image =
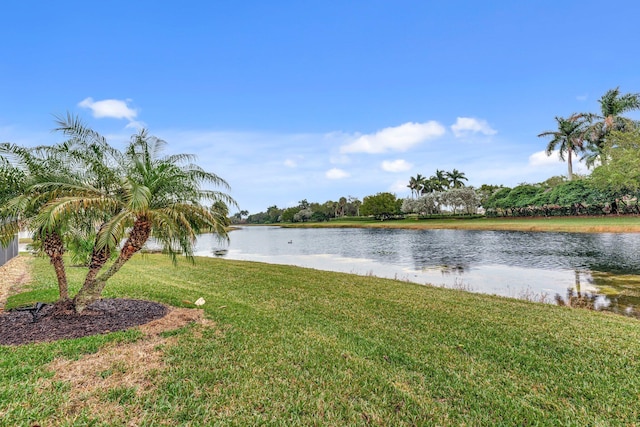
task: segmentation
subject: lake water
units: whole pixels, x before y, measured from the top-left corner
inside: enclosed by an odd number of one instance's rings
[[[598,309],[607,309],[637,316],[635,306],[640,312],[640,234],[541,233],[501,231],[369,229],[337,229],[325,228],[315,229],[268,227],[244,227],[230,233],[230,245],[222,244],[211,235],[200,236],[196,246],[196,256],[216,256],[214,250],[227,249],[223,258],[302,266],[317,269],[383,277],[485,293],[550,302],[558,295],[566,302],[569,291],[582,296],[587,294]]]

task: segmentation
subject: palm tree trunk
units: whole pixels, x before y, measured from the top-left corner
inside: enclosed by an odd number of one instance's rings
[[[568,180],[571,181],[573,177],[572,164],[572,149],[570,148],[568,148],[568,155],[567,159],[568,167]]]
[[[111,256],[111,252],[109,248],[105,246],[104,248],[98,249],[97,246],[97,238],[94,246],[88,272],[84,282],[83,287],[90,286],[97,276],[99,272],[106,263]],[[99,237],[107,223],[103,223],[100,228],[98,235]]]
[[[68,285],[63,257],[64,247],[61,236],[57,231],[46,233],[43,243],[43,248],[45,252],[50,258],[50,262],[53,266],[55,271],[59,290],[59,301],[65,301],[69,299],[68,290]]]
[[[96,270],[93,280],[85,280],[84,284],[74,299],[74,307],[76,312],[80,313],[85,310],[87,306],[99,299],[106,284],[107,280],[120,270],[123,265],[137,252],[142,248],[148,239],[151,233],[151,224],[146,217],[139,217],[135,222],[127,240],[122,248],[118,257],[108,270],[96,278],[99,268]],[[90,271],[88,275],[93,273]]]
[[[106,248],[102,248],[101,250],[97,250],[94,248],[89,269],[83,285],[83,289],[86,286],[91,286],[91,284],[96,278],[99,272],[106,263],[110,256],[110,251]]]

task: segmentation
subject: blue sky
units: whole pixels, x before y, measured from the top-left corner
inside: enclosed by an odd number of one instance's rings
[[[29,145],[54,143],[61,137],[52,133],[55,115],[74,113],[119,146],[141,125],[168,142],[167,153],[196,153],[200,165],[228,180],[241,209],[256,213],[274,204],[286,208],[304,198],[320,203],[346,196],[362,197],[386,190],[406,197],[408,177],[456,168],[467,175],[469,185],[539,182],[553,175],[566,174],[566,164],[543,154],[547,141],[536,136],[555,127],[554,117],[598,109],[597,99],[609,89],[619,86],[622,92],[640,92],[640,56],[638,52],[640,4],[634,1],[448,1],[406,0],[384,1],[189,1],[173,2],[112,0],[108,2],[23,0],[4,4],[0,29],[0,140]]]

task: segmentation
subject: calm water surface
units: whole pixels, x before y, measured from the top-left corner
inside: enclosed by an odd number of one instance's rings
[[[346,229],[313,229],[266,227],[245,227],[230,233],[231,245],[222,245],[211,235],[200,236],[196,248],[196,256],[215,256],[214,250],[227,249],[224,258],[301,266],[319,269],[390,278],[518,298],[526,298],[553,302],[556,294],[566,300],[569,292],[592,295],[597,308],[634,313],[636,305],[640,308],[640,234],[533,233],[527,232],[458,230]]]

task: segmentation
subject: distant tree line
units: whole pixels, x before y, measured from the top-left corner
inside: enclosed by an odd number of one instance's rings
[[[244,222],[251,224],[271,224],[293,222],[319,222],[328,221],[331,219],[349,216],[360,216],[360,208],[363,204],[358,198],[351,196],[346,197],[342,197],[337,201],[330,200],[321,204],[319,203],[309,202],[305,199],[298,202],[298,205],[287,208],[280,208],[275,205],[271,206],[265,212],[249,215]]]
[[[595,167],[589,176],[574,175],[572,181],[563,176],[557,176],[540,183],[524,183],[512,188],[494,185],[483,185],[478,189],[461,185],[456,187],[452,185],[437,187],[433,185],[418,185],[410,197],[399,199],[393,193],[383,192],[364,197],[362,202],[354,197],[343,197],[338,201],[328,201],[322,204],[302,200],[297,206],[284,209],[272,206],[267,211],[248,216],[245,222],[263,224],[289,222],[325,221],[348,216],[367,216],[382,220],[398,219],[410,214],[425,218],[441,215],[473,215],[479,212],[494,217],[548,216],[630,214],[640,215],[640,129],[610,132],[600,155],[606,161]],[[421,182],[419,175],[411,178],[412,182]],[[438,170],[431,179],[440,175]]]
[[[488,216],[547,216],[570,215],[640,214],[640,123],[623,115],[628,112],[640,109],[640,94],[634,93],[623,94],[617,87],[608,91],[599,99],[600,109],[597,113],[574,113],[566,117],[555,116],[557,129],[543,132],[537,136],[551,139],[546,147],[547,156],[557,152],[561,160],[567,160],[567,177],[553,177],[541,183],[523,183],[513,188],[486,184],[477,189],[465,185],[467,178],[464,173],[454,169],[450,172],[438,169],[428,177],[419,174],[410,178],[407,186],[412,196],[400,200],[393,193],[383,192],[364,197],[362,202],[353,197],[343,197],[337,201],[328,201],[322,204],[302,201],[296,206],[284,209],[272,206],[265,212],[247,216],[246,210],[233,216],[232,222],[266,223],[324,221],[347,216],[367,216],[382,220],[400,218],[407,214],[429,217],[441,215],[471,215],[484,212]],[[592,171],[589,176],[580,176],[573,173],[573,162],[579,156]]]

